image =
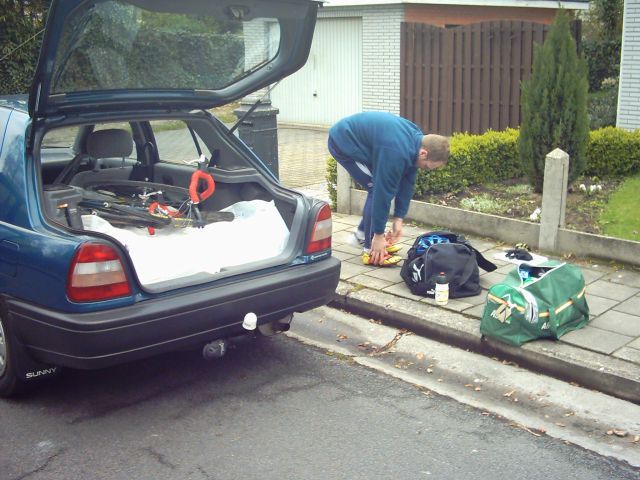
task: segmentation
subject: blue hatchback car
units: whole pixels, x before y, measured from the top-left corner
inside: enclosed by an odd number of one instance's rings
[[[12,395],[30,382],[56,374],[60,367],[95,369],[177,349],[200,347],[206,356],[220,356],[234,339],[286,331],[293,314],[330,302],[339,279],[340,262],[331,256],[331,211],[327,204],[283,187],[264,165],[210,110],[266,87],[300,68],[307,59],[316,19],[317,3],[309,0],[53,0],[36,73],[29,99],[0,99],[0,396]]]

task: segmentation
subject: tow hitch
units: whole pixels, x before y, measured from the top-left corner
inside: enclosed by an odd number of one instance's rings
[[[225,355],[227,351],[229,346],[229,342],[224,339],[218,339],[206,344],[203,349],[202,354],[205,360],[209,360],[221,358]]]

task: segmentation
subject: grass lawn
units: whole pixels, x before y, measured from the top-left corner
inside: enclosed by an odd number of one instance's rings
[[[640,216],[638,208],[640,196],[640,174],[626,180],[622,186],[614,193],[611,196],[600,217],[599,222],[605,235],[628,240],[640,241]]]

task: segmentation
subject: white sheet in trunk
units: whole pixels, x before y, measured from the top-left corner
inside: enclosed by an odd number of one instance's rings
[[[272,201],[253,200],[234,204],[223,210],[233,212],[236,218],[230,222],[218,222],[209,224],[202,228],[178,228],[168,227],[155,230],[155,235],[150,235],[146,228],[116,228],[107,221],[96,215],[84,215],[82,218],[85,229],[106,234],[118,240],[127,248],[140,281],[143,286],[200,273],[215,274],[224,268],[267,259],[277,256],[284,250],[289,238],[289,231],[281,216]]]

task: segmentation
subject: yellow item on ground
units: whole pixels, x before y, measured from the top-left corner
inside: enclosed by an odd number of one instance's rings
[[[393,266],[398,264],[402,259],[402,257],[395,255],[387,254],[381,264],[374,264],[370,262],[370,256],[369,252],[362,252],[362,258],[363,264],[368,265],[374,265],[382,267]]]

